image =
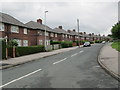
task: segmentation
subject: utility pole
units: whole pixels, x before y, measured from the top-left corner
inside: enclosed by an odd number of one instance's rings
[[[80,49],[80,41],[79,30],[79,19],[77,19],[77,23],[78,29],[78,43]]]
[[[47,49],[46,46],[47,48],[46,41],[46,13],[49,11],[45,11],[45,42],[44,40],[45,52]]]

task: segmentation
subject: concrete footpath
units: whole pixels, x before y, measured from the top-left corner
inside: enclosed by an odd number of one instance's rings
[[[7,60],[2,60],[0,63],[0,70],[3,69],[9,68],[15,66],[26,63],[32,61],[37,60],[41,58],[43,58],[54,55],[65,52],[79,48],[78,47],[77,45],[76,47],[66,48],[55,50],[48,52],[42,52],[34,54],[24,56],[13,58],[11,58]]]
[[[111,43],[110,43],[108,44],[107,44],[101,49],[98,59],[99,64],[104,68],[107,72],[118,80],[120,81],[120,73],[118,72],[120,72],[118,68],[120,67],[118,66],[120,63],[120,62],[118,58],[118,57],[120,54],[120,52],[119,52],[111,47]]]

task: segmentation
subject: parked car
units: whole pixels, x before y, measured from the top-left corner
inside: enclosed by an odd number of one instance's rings
[[[107,42],[103,41],[102,40],[102,44],[105,44]]]
[[[90,42],[85,42],[83,46],[84,47],[91,46]]]

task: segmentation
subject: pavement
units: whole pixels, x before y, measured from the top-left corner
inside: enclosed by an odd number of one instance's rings
[[[3,69],[9,68],[15,66],[29,62],[37,60],[41,58],[43,58],[54,55],[65,52],[76,49],[77,48],[79,47],[77,46],[75,47],[65,48],[51,51],[49,52],[42,52],[34,54],[24,56],[13,58],[8,59],[6,60],[2,60],[0,63],[0,70]],[[82,47],[82,46],[83,45],[79,46]]]
[[[118,66],[120,63],[119,58],[118,58],[120,54],[120,52],[119,52],[111,47],[111,44],[113,43],[108,43],[110,44],[107,44],[101,49],[98,59],[99,64],[104,68],[107,72],[118,80],[120,81],[120,73],[118,72],[120,72],[118,68],[120,67]]]

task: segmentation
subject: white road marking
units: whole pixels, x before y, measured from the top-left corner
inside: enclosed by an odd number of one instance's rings
[[[39,69],[37,70],[32,72],[19,78],[13,80],[5,84],[0,86],[0,88],[2,88],[10,84],[22,79],[33,74],[38,72],[42,70],[43,69]]]
[[[53,63],[54,64],[56,64],[61,62],[67,59],[68,58],[65,58],[61,60]]]
[[[76,54],[71,55],[71,57],[75,56],[79,53],[74,53]]]
[[[83,51],[78,52],[81,53],[85,51]]]

